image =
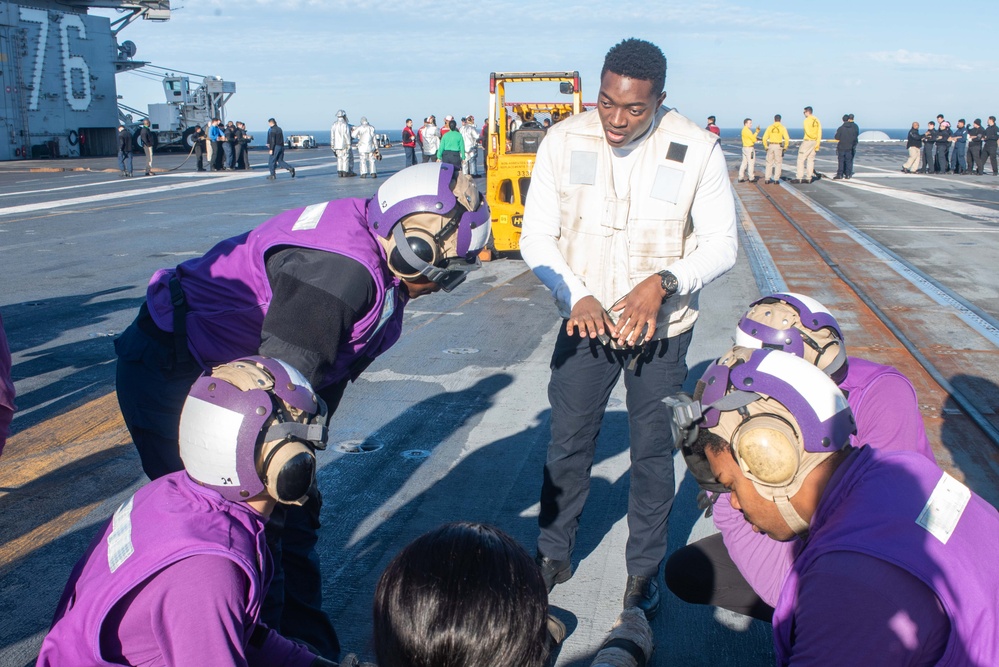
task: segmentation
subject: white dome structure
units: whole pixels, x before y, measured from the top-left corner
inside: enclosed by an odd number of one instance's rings
[[[874,130],[869,130],[861,133],[858,138],[858,142],[876,142],[891,141],[889,135],[882,131]]]

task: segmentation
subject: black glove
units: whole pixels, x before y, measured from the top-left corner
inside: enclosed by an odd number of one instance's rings
[[[699,509],[704,511],[704,517],[711,517],[713,513],[713,506],[721,496],[720,492],[709,496],[709,492],[702,489],[699,492],[697,496],[697,505]]]

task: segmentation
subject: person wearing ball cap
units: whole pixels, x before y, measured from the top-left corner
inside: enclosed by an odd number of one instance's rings
[[[915,390],[907,378],[895,368],[848,355],[840,325],[827,308],[810,296],[789,292],[781,292],[765,296],[752,303],[736,327],[736,344],[750,348],[779,349],[803,358],[830,376],[845,394],[857,423],[857,432],[850,436],[851,444],[858,447],[867,444],[876,449],[915,451],[931,461],[935,460],[928,442]],[[688,602],[717,605],[769,622],[784,579],[794,559],[796,544],[775,542],[753,532],[729,501],[730,495],[709,490],[712,520],[720,532],[674,552],[667,562],[667,582],[677,596]],[[755,592],[744,599],[730,596],[730,591],[743,591],[742,577]],[[728,573],[741,584],[731,587],[723,584],[716,575],[720,570]],[[698,462],[687,459],[691,468],[697,468]]]
[[[833,382],[808,362],[779,350],[735,348],[706,370],[692,399],[677,401],[671,411],[681,441],[708,461],[710,474],[731,494],[732,504],[757,533],[782,542],[805,536],[782,588],[773,617],[773,635],[777,664],[858,665],[992,665],[999,661],[999,626],[995,601],[999,596],[999,569],[981,566],[992,555],[999,536],[999,512],[921,454],[909,451],[885,451],[848,445],[853,422],[845,398]]]
[[[178,424],[184,398],[201,372],[240,357],[257,354],[279,358],[301,373],[334,411],[348,383],[356,379],[373,360],[394,345],[401,335],[403,312],[411,299],[458,286],[479,265],[477,255],[489,237],[490,215],[471,179],[456,172],[451,165],[425,164],[406,168],[384,181],[373,198],[348,198],[318,203],[281,213],[246,233],[221,241],[204,255],[153,275],[136,321],[114,342],[118,353],[117,394],[122,413],[147,475],[153,479],[183,468],[178,449]],[[308,642],[330,659],[336,659],[339,644],[331,622],[323,611],[321,579],[314,549],[318,536],[320,496],[314,489],[304,506],[279,506],[267,528],[269,541],[276,555],[277,572],[263,619],[280,632]]]
[[[40,652],[38,666],[125,664],[333,666],[300,644],[292,642],[260,622],[260,612],[273,569],[264,534],[265,524],[277,504],[303,504],[315,479],[315,450],[325,448],[327,407],[299,372],[280,360],[254,356],[219,366],[195,380],[180,416],[179,446],[185,469],[151,481],[120,506],[73,571]]]

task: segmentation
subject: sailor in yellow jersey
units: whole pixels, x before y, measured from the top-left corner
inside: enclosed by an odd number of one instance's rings
[[[804,137],[799,147],[797,158],[795,183],[807,183],[814,179],[814,158],[821,142],[821,123],[813,114],[812,106],[805,106],[804,111]]]
[[[742,160],[738,175],[739,182],[745,182],[748,178],[749,182],[755,182],[755,147],[760,131],[758,126],[755,131],[752,128],[752,119],[747,117],[744,121],[744,125],[741,136],[742,140]]]
[[[766,153],[765,184],[779,184],[782,171],[783,156],[789,144],[789,134],[781,122],[781,114],[775,114],[773,123],[764,132],[762,140]]]

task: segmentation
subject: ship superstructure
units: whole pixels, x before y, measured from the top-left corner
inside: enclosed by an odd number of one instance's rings
[[[117,32],[136,19],[164,21],[170,18],[170,0],[21,0],[17,2],[0,1],[0,85],[3,89],[3,102],[0,108],[0,160],[65,156],[108,155],[114,152],[118,114],[115,73],[145,65],[133,59],[135,48],[131,42],[118,43]],[[114,8],[123,13],[117,20],[88,14],[89,8]]]

